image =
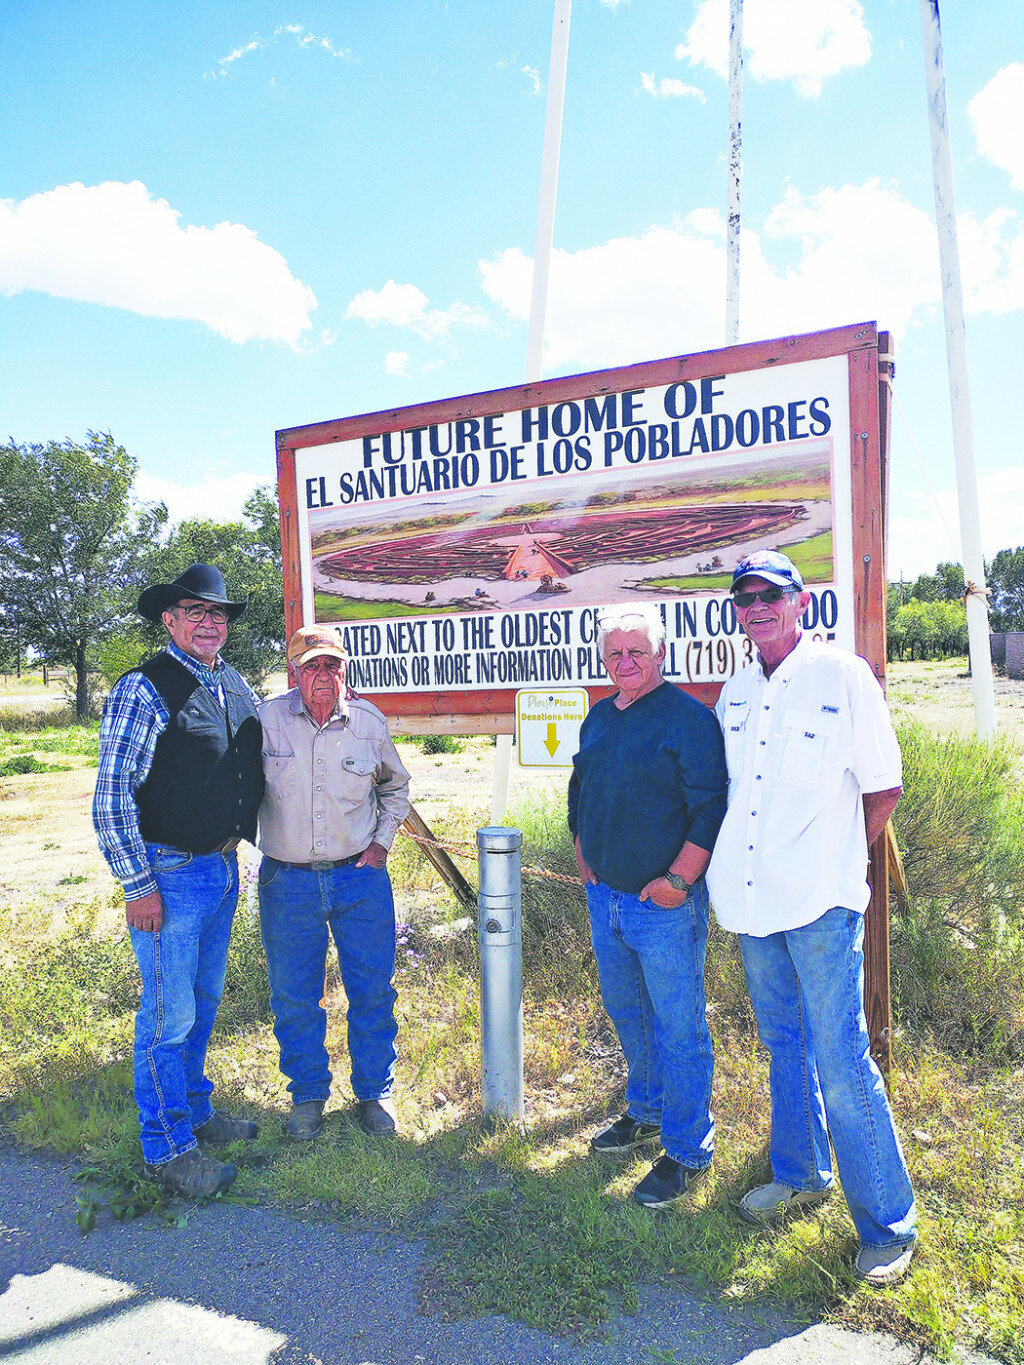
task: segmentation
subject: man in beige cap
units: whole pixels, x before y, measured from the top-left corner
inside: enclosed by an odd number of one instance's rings
[[[298,629],[288,646],[289,691],[260,705],[266,790],[260,812],[259,900],[281,1069],[288,1078],[293,1107],[285,1129],[290,1137],[309,1140],[319,1132],[332,1078],[325,1044],[326,1016],[322,1003],[329,930],[334,939],[349,1007],[347,1016],[351,1077],[362,1128],[373,1135],[395,1132],[395,1112],[391,1100],[397,1027],[394,1014],[395,923],[393,897],[385,860],[396,832],[408,812],[409,775],[400,760],[381,712],[346,686],[347,655],[337,628],[314,625]]]

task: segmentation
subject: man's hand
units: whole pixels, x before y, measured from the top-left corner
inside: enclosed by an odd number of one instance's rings
[[[576,860],[582,881],[586,884],[598,884],[598,879],[583,857],[578,836],[574,839],[574,848]]]
[[[125,902],[126,920],[129,927],[146,932],[156,932],[161,929],[163,920],[162,900],[157,889],[143,897]]]
[[[682,891],[675,889],[663,876],[654,879],[646,884],[639,894],[640,901],[651,900],[655,905],[665,909],[677,908],[685,902],[690,893],[689,889]]]
[[[356,862],[357,867],[368,866],[377,869],[385,868],[388,855],[388,849],[372,841]]]

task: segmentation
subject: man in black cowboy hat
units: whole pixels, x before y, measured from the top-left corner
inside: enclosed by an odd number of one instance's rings
[[[196,563],[171,583],[150,586],[139,597],[138,610],[148,621],[162,622],[170,638],[165,650],[117,680],[104,710],[93,818],[102,852],[125,890],[126,917],[143,984],[135,1031],[134,1084],[147,1174],[177,1194],[210,1196],[230,1186],[236,1168],[204,1153],[197,1143],[215,1147],[256,1136],[256,1124],[214,1111],[210,1099],[213,1087],[204,1072],[207,1044],[223,989],[230,932],[238,895],[237,846],[241,839],[254,840],[263,780],[257,698],[242,677],[220,658],[229,623],[244,611],[247,603],[229,601],[219,569]]]

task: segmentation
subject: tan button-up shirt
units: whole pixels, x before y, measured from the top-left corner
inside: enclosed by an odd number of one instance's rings
[[[323,727],[318,726],[304,706],[297,687],[260,705],[266,790],[259,814],[259,846],[266,855],[281,861],[304,863],[343,859],[362,852],[373,841],[388,849],[409,808],[409,774],[400,761],[382,712],[364,699],[340,697],[337,710]]]

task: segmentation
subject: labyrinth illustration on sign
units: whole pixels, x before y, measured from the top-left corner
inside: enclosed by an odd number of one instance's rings
[[[833,580],[831,446],[825,439],[774,453],[770,459],[700,461],[700,468],[628,470],[613,478],[571,475],[510,488],[506,485],[414,499],[353,514],[333,507],[311,512],[312,561],[317,620],[338,620],[342,604],[364,603],[361,615],[380,617],[428,613],[532,609],[547,602],[576,606],[634,600],[659,600],[718,586],[742,554],[763,546],[791,548],[812,542],[815,581]]]

